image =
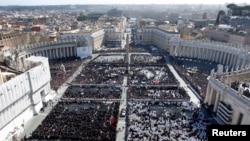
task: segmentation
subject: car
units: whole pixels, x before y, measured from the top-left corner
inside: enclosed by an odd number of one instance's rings
[[[125,117],[126,116],[126,112],[124,108],[121,110],[120,117]]]

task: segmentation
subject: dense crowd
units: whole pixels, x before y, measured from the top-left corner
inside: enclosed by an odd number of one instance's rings
[[[202,140],[206,140],[206,126],[208,123],[205,119],[201,109],[197,107],[190,102],[179,102],[182,101],[188,101],[190,98],[183,88],[178,87],[178,82],[165,63],[165,56],[149,54],[131,54],[131,63],[129,71],[128,82],[129,86],[128,91],[128,128],[126,128],[126,141],[156,141],[160,140],[171,141],[188,140],[193,141]],[[30,135],[24,138],[24,140],[62,140],[66,141],[73,140],[96,141],[114,141],[116,137],[116,129],[119,110],[119,102],[113,102],[110,104],[108,100],[121,99],[122,89],[115,84],[122,84],[123,78],[127,71],[124,63],[125,59],[125,55],[115,55],[103,55],[99,56],[82,69],[70,85],[58,103],[37,129]],[[50,61],[52,78],[52,88],[56,89],[71,75],[82,62],[75,58]],[[195,73],[190,73],[187,66],[181,61],[177,59],[173,61],[173,65],[180,74],[196,89],[201,93],[206,90],[208,70],[199,68]],[[152,47],[148,47],[146,51],[153,52]],[[99,100],[104,102],[93,102]]]
[[[200,108],[198,108],[189,102],[148,102],[128,101],[129,115],[129,119],[127,135],[127,141],[185,141],[189,140],[190,141],[207,140],[206,131],[206,127],[209,122],[205,117]]]
[[[106,63],[123,63],[125,62],[124,58],[125,60],[125,55],[117,54],[114,54],[110,55],[101,55],[99,56],[90,63],[99,63],[97,64],[101,63],[99,64]]]
[[[128,94],[129,99],[157,99],[161,100],[178,99],[182,99],[186,101],[189,100],[189,97],[185,90],[183,88],[173,87],[161,87],[147,86],[149,87],[133,86],[135,87],[130,87],[128,92],[129,96]]]
[[[143,53],[147,52],[150,53],[154,53],[161,54],[166,53],[166,51],[161,49],[154,46],[131,46],[130,48],[130,52],[139,52]]]
[[[168,67],[161,65],[163,66],[148,66],[136,67],[132,67],[130,68],[129,77],[129,84],[136,85],[165,85],[174,84],[178,84],[178,82],[174,76],[171,72]]]
[[[118,48],[104,48],[100,50],[94,50],[93,53],[123,53],[127,50],[119,48]]]
[[[126,68],[124,67],[117,67],[113,65],[109,64],[98,64],[100,65],[94,64],[90,64],[85,67],[84,67],[80,73],[72,83],[77,84],[118,84],[116,83],[121,84],[123,80],[123,75],[125,74],[126,70]]]
[[[202,60],[194,61],[196,60],[187,60],[179,58],[180,59],[176,58],[178,59],[171,58],[171,62],[174,67],[179,74],[180,74],[183,79],[187,81],[194,90],[203,98],[205,98],[206,91],[207,87],[208,81],[207,79],[210,74],[211,70],[215,68],[217,64],[209,62]]]
[[[88,98],[95,99],[99,98],[104,99],[102,98],[109,99],[119,99],[121,96],[122,91],[121,88],[108,86],[102,86],[98,85],[100,86],[72,86],[68,87],[68,88],[65,93],[64,92],[63,98]]]
[[[50,84],[51,82],[51,87],[53,90],[57,90],[71,75],[72,77],[72,75],[81,64],[84,61],[79,58],[75,57],[71,57],[73,58],[58,59],[56,60],[50,60],[49,62],[51,75],[51,79]]]
[[[165,59],[164,56],[157,55],[147,54],[132,54],[131,56],[130,63],[133,64],[148,64],[146,65],[151,64],[163,64],[165,63]]]
[[[95,102],[59,102],[38,128],[29,136],[25,137],[24,140],[57,140],[57,139],[66,141],[73,140],[96,141],[114,141],[116,137],[116,127],[119,107],[119,103],[115,102],[110,104]]]
[[[145,46],[132,46],[131,48],[130,46],[130,51],[133,52],[150,52],[150,48],[147,46],[143,47]]]

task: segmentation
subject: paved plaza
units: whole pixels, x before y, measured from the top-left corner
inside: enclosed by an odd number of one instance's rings
[[[82,61],[80,66],[76,69],[75,73],[62,84],[55,93],[55,97],[38,115],[33,117],[31,120],[26,122],[24,126],[24,132],[17,138],[24,140],[104,140],[114,140],[118,141],[127,140],[157,140],[161,139],[170,140],[180,139],[185,140],[190,137],[193,140],[206,139],[205,126],[212,122],[204,120],[209,114],[203,114],[200,101],[183,79],[179,75],[171,64],[168,56],[156,54],[151,54],[143,51],[139,53],[134,52],[129,54],[128,64],[126,64],[126,54],[122,53],[117,53],[95,54],[93,58]],[[209,119],[214,119],[211,115]],[[186,133],[181,135],[181,132]]]

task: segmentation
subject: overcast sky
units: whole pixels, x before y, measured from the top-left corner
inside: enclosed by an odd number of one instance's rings
[[[75,4],[217,4],[234,3],[236,4],[241,3],[245,3],[249,4],[248,0],[204,0],[185,0],[187,1],[181,0],[0,0],[0,5],[56,5]]]

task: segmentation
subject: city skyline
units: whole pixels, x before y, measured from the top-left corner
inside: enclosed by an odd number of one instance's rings
[[[0,4],[0,5],[4,6],[11,5],[64,5],[73,4],[71,5],[80,4],[225,4],[230,3],[241,4],[243,3],[248,4],[250,3],[245,1],[247,0],[236,0],[238,1],[230,0],[219,0],[221,1],[213,0],[207,1],[193,0],[184,2],[181,0],[173,0],[169,1],[157,0],[140,0],[136,1],[130,0],[125,1],[111,0],[84,0],[86,1],[78,0],[70,0],[72,1],[64,0],[45,0],[41,1],[25,0],[26,1],[20,0],[12,0],[10,1],[5,1]]]

